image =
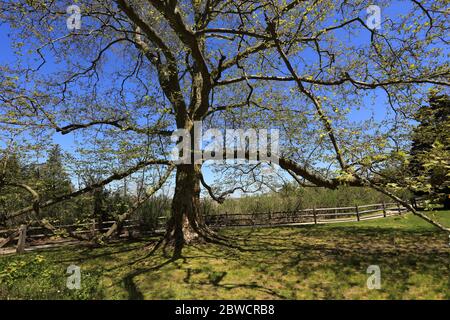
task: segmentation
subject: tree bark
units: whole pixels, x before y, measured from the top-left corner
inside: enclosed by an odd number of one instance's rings
[[[177,167],[175,192],[173,198],[171,211],[172,213],[167,226],[166,237],[165,235],[166,242],[174,245],[174,256],[179,256],[184,245],[197,241],[201,241],[208,235],[208,229],[204,222],[199,210],[200,206],[200,175],[201,165],[197,164],[180,164]]]

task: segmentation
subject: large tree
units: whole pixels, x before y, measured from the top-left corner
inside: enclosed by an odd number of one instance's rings
[[[368,185],[402,201],[388,190],[379,175],[387,163],[405,148],[403,137],[409,126],[409,120],[429,84],[448,87],[449,65],[441,55],[447,43],[444,36],[448,30],[445,1],[412,1],[392,7],[391,1],[379,1],[381,25],[376,25],[377,16],[366,17],[366,13],[377,14],[369,1],[294,0],[290,1],[206,0],[181,1],[171,0],[109,0],[77,1],[81,15],[81,28],[70,31],[66,27],[78,27],[76,9],[66,10],[70,2],[60,1],[19,0],[1,2],[0,20],[12,35],[17,54],[15,62],[2,66],[0,123],[4,137],[19,136],[33,137],[31,145],[43,144],[54,131],[63,135],[77,135],[79,161],[103,163],[104,179],[70,194],[39,203],[39,207],[49,206],[145,170],[156,170],[161,166],[168,167],[155,186],[160,187],[175,166],[176,172],[171,215],[165,240],[175,243],[178,254],[183,244],[201,238],[218,238],[202,222],[199,211],[201,185],[216,200],[221,201],[227,190],[218,196],[202,177],[203,163],[174,163],[167,157],[173,145],[170,136],[175,129],[185,129],[194,137],[194,123],[198,120],[211,127],[276,128],[280,130],[280,167],[306,183],[331,188],[344,184],[357,186]],[[358,122],[355,114],[360,110],[384,110],[382,117],[374,115]],[[15,217],[28,213],[31,207],[9,214]],[[261,166],[253,166],[250,171],[260,170]],[[129,165],[123,167],[124,155]]]

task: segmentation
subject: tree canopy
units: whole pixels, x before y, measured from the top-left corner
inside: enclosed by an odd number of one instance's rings
[[[149,179],[150,193],[165,182],[172,170],[176,170],[172,209],[166,239],[180,249],[182,244],[201,238],[215,238],[214,233],[203,225],[198,210],[202,186],[216,200],[238,189],[244,180],[243,176],[267,181],[267,174],[261,173],[261,165],[244,164],[250,167],[243,173],[228,174],[232,187],[218,197],[203,177],[203,163],[178,164],[169,157],[174,144],[170,138],[175,129],[185,129],[193,135],[194,122],[201,121],[206,128],[247,128],[280,130],[279,167],[303,183],[335,189],[342,184],[373,187],[400,201],[389,189],[381,174],[389,163],[404,156],[410,142],[405,137],[411,127],[411,121],[431,85],[448,89],[449,70],[446,34],[448,30],[447,1],[410,1],[394,4],[390,1],[378,1],[382,23],[376,28],[368,14],[369,1],[294,0],[290,1],[154,0],[96,0],[76,3],[80,11],[80,26],[67,29],[77,17],[67,13],[68,1],[17,0],[0,2],[0,21],[13,36],[14,61],[2,65],[1,82],[0,138],[5,147],[21,148],[29,152],[43,148],[55,133],[72,137],[77,141],[72,160],[78,165],[94,163],[102,179],[73,192],[45,201],[35,200],[35,207],[47,207],[141,172],[156,173],[162,179]],[[29,206],[8,215],[17,218],[33,209]],[[228,163],[217,163],[227,170],[244,170]]]

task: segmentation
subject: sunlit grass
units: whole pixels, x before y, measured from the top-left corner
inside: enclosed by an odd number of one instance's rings
[[[222,230],[222,234],[228,236],[238,248],[232,248],[214,244],[202,244],[186,247],[182,259],[171,261],[159,251],[150,257],[146,246],[156,239],[148,239],[139,242],[117,243],[100,248],[68,247],[24,254],[0,257],[0,298],[67,299],[309,299],[450,299],[449,278],[450,249],[448,235],[411,214],[383,219],[328,225],[254,229],[242,228]],[[71,264],[79,265],[82,271],[82,290],[71,290],[66,289],[66,268]],[[369,290],[366,285],[367,277],[366,268],[373,263],[381,268],[381,290]],[[445,225],[450,226],[450,211],[443,211],[429,214]]]

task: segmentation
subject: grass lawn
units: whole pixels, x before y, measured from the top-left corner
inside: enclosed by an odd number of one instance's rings
[[[155,238],[143,241],[114,243],[102,248],[68,247],[0,257],[0,299],[216,299],[450,299],[450,249],[448,235],[409,213],[404,216],[358,222],[326,225],[260,229],[240,228],[223,230],[222,234],[235,238],[233,243],[240,246],[240,250],[213,244],[207,244],[185,247],[183,260],[171,261],[164,257],[161,250],[149,257],[146,247]],[[82,287],[79,291],[66,289],[66,269],[71,263],[81,267],[82,277]],[[381,270],[381,290],[369,290],[366,285],[368,276],[366,272],[368,265],[378,265]],[[429,213],[445,225],[450,226],[450,211]]]

